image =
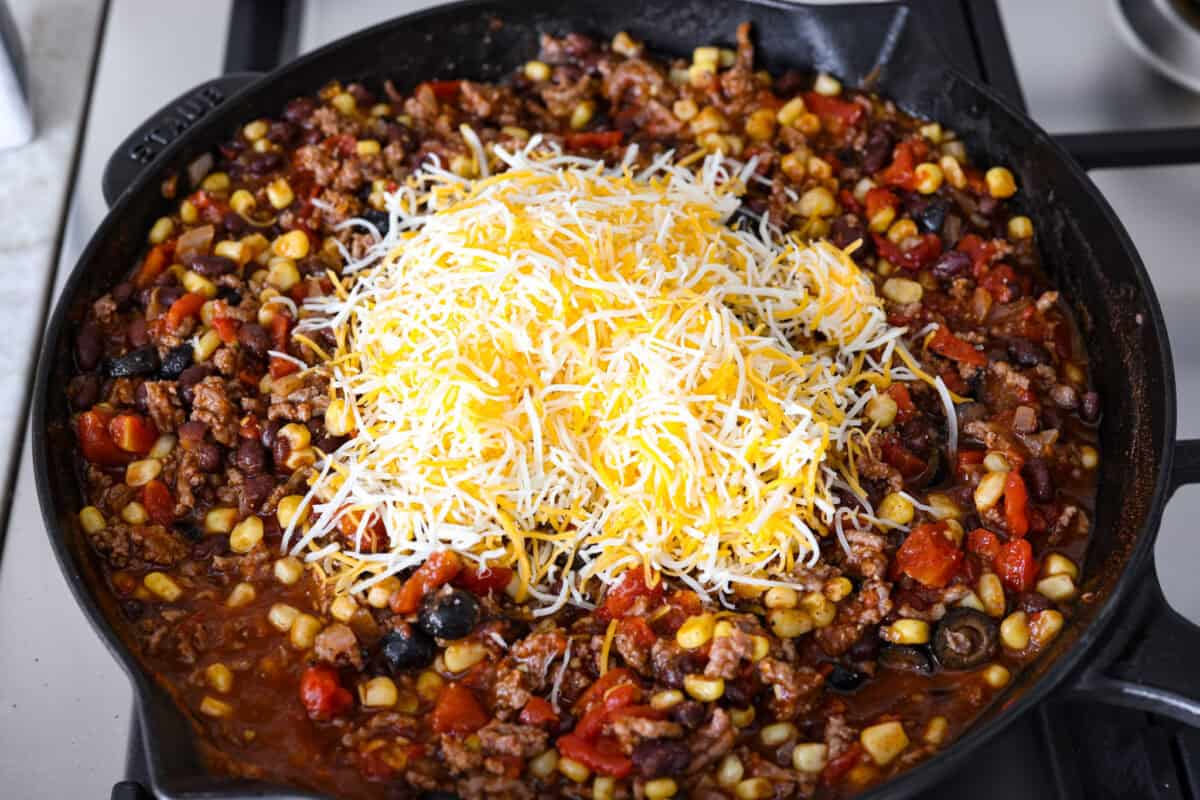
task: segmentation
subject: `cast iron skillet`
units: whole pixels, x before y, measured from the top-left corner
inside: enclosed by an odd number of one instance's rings
[[[226,76],[184,95],[146,123],[117,151],[105,175],[104,190],[112,210],[83,253],[50,320],[37,373],[32,438],[39,499],[52,545],[80,605],[135,684],[154,791],[164,797],[313,797],[305,792],[222,777],[204,766],[205,747],[188,718],[145,670],[116,631],[121,622],[112,598],[98,589],[97,568],[78,527],[76,512],[82,504],[65,387],[72,371],[74,334],[90,301],[123,278],[133,264],[152,221],[169,210],[159,191],[161,181],[224,140],[245,120],[278,113],[289,98],[312,92],[331,79],[395,79],[402,87],[433,78],[499,79],[536,53],[539,33],[578,30],[609,36],[624,28],[662,53],[686,54],[698,43],[731,42],[737,23],[752,21],[761,65],[774,71],[789,67],[823,69],[854,85],[877,89],[919,116],[933,118],[961,133],[978,162],[1012,165],[1050,273],[1075,306],[1087,340],[1095,379],[1103,400],[1100,489],[1081,612],[1056,643],[967,733],[942,753],[866,795],[896,798],[931,784],[1050,692],[1077,693],[1170,716],[1200,726],[1200,694],[1190,656],[1200,652],[1200,632],[1165,605],[1151,559],[1162,508],[1178,485],[1200,481],[1200,441],[1176,442],[1175,381],[1162,314],[1141,260],[1113,212],[1078,163],[1040,128],[987,90],[947,67],[939,50],[910,25],[910,10],[902,4],[806,7],[765,0],[572,0],[470,0],[400,18],[342,39],[269,74]]]

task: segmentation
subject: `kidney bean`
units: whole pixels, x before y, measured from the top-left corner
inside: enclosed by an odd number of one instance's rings
[[[685,743],[668,739],[648,739],[640,742],[633,750],[631,757],[635,768],[640,776],[650,779],[662,776],[683,774],[691,758],[690,750]]]
[[[1086,422],[1092,423],[1098,420],[1100,415],[1100,399],[1098,393],[1094,392],[1086,392],[1081,398],[1079,412],[1082,419]]]
[[[891,126],[884,123],[875,127],[869,135],[864,147],[862,164],[865,172],[872,173],[879,171],[891,161],[894,142],[894,137]]]
[[[932,267],[932,274],[939,279],[947,280],[957,276],[968,270],[972,264],[969,255],[956,250],[951,250],[942,254]]]
[[[262,429],[260,440],[265,448],[272,449],[276,440],[278,432],[282,426],[278,420],[271,420]]]
[[[186,449],[191,449],[198,443],[203,441],[207,431],[207,424],[199,421],[188,421],[179,426],[177,430],[181,445]]]
[[[68,397],[73,408],[80,411],[89,409],[99,401],[101,384],[99,376],[93,373],[75,376],[68,385]]]
[[[178,379],[179,392],[184,401],[190,405],[194,398],[194,386],[213,373],[212,367],[206,364],[196,364],[182,371]]]
[[[119,307],[125,308],[133,297],[134,291],[134,287],[132,283],[126,281],[118,284],[114,287],[111,293],[113,299],[117,302]]]
[[[248,475],[256,475],[262,473],[266,466],[266,453],[262,444],[252,439],[244,439],[239,446],[234,459],[236,466]]]
[[[94,370],[99,363],[103,355],[103,345],[101,341],[99,328],[93,321],[89,320],[82,325],[76,339],[76,357],[79,368],[84,371]]]
[[[1007,346],[1008,354],[1012,360],[1024,367],[1031,367],[1050,362],[1050,355],[1043,346],[1023,337],[1014,337],[1008,341]]]
[[[861,241],[860,245],[851,256],[857,262],[862,261],[869,257],[874,251],[874,243],[872,238],[867,234],[861,221],[857,216],[849,214],[836,218],[831,227],[831,239],[836,246],[844,249],[855,241]]]
[[[222,226],[226,231],[235,236],[239,236],[248,232],[250,225],[236,212],[230,211],[225,213],[222,219]]]
[[[1054,498],[1054,488],[1053,479],[1047,462],[1038,456],[1028,460],[1022,468],[1022,472],[1026,481],[1029,492],[1035,501],[1042,503],[1051,502]]]
[[[194,448],[199,468],[205,472],[210,473],[214,473],[220,470],[222,464],[221,451],[219,447],[215,444],[210,442],[201,442]]]
[[[172,304],[183,296],[186,292],[181,286],[165,286],[158,288],[156,298],[159,305],[165,308],[169,308]]]
[[[316,108],[316,103],[313,99],[306,97],[298,97],[288,102],[283,111],[283,118],[289,122],[294,123],[300,123],[311,117]]]
[[[275,436],[274,441],[271,447],[272,458],[277,469],[282,469],[290,453],[290,443],[286,438]]]
[[[228,257],[213,255],[190,254],[184,258],[184,264],[190,269],[206,277],[213,278],[236,271],[238,267],[237,263]]]
[[[257,475],[246,479],[243,485],[242,503],[243,511],[247,512],[259,510],[265,500],[269,497],[275,486],[275,479],[269,475]]]
[[[254,175],[260,176],[265,175],[283,166],[283,159],[281,154],[275,150],[262,153],[254,153],[247,158],[245,165],[248,172]]]
[[[256,323],[246,323],[238,330],[238,341],[253,355],[259,358],[264,358],[271,347],[270,335],[262,326]]]

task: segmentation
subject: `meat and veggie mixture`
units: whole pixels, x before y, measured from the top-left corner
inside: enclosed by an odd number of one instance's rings
[[[757,72],[746,25],[733,49],[699,46],[690,61],[652,59],[629,35],[544,37],[541,54],[499,85],[440,79],[410,88],[335,84],[290,102],[277,118],[248,121],[225,146],[161,187],[174,208],[148,231],[149,247],[126,279],[94,302],[77,335],[77,373],[69,385],[88,505],[78,514],[141,657],[192,715],[223,770],[346,797],[847,798],[931,756],[955,738],[1054,640],[1074,612],[1095,484],[1099,403],[1069,311],[1047,280],[1013,174],[1005,166],[973,167],[956,133],[905,114],[884,97],[843,87],[833,76]],[[546,363],[591,365],[612,330],[628,350],[668,325],[625,323],[605,283],[542,255],[562,226],[593,224],[635,231],[641,218],[658,226],[637,258],[664,258],[688,289],[637,306],[662,306],[680,331],[703,312],[720,322],[701,338],[772,358],[777,366],[693,374],[686,399],[698,416],[626,437],[579,435],[596,413],[626,420],[670,394],[670,387],[611,368],[619,383],[589,411],[522,390],[505,410],[507,453],[538,450],[527,464],[480,447],[477,465],[441,452],[433,494],[471,497],[474,517],[504,521],[486,535],[454,516],[412,523],[414,508],[366,504],[386,469],[404,475],[404,491],[430,476],[381,443],[416,431],[448,448],[490,422],[480,404],[504,395],[484,354],[521,352],[529,388]],[[509,285],[484,315],[455,317],[433,271],[404,295],[385,293],[419,267],[385,251],[441,255],[445,236],[482,235],[491,216],[462,217],[486,201],[513,217],[507,245],[538,254],[538,293],[566,275],[581,306],[559,311],[583,338],[568,358],[513,322],[530,298]],[[369,352],[416,358],[418,332],[450,332],[470,358],[425,364],[461,392],[412,425],[428,394],[365,380]],[[492,471],[514,465],[521,485],[555,484],[530,502],[475,491]],[[634,458],[611,470],[566,472],[572,464],[626,443]],[[603,234],[570,245],[629,271],[634,247],[608,254]],[[787,262],[809,270],[786,291],[754,269]],[[739,501],[745,520],[674,519]],[[753,299],[710,299],[721,268]],[[695,492],[690,464],[720,458],[723,471]],[[437,308],[438,325],[400,329],[397,318]],[[593,217],[615,191],[629,191],[628,211]],[[721,257],[685,273],[696,241]],[[656,359],[701,356],[654,340]],[[561,178],[572,199],[536,193]],[[623,272],[619,294],[646,288]],[[387,400],[405,413],[371,417]],[[802,442],[808,460],[779,448]],[[545,302],[546,332],[560,324]],[[555,383],[561,394],[589,378]]]

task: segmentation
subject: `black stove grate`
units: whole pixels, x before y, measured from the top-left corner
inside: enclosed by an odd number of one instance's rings
[[[921,796],[921,800],[956,797],[974,800],[1200,800],[1200,732],[1145,712],[1068,700],[1049,700],[1023,717],[980,749],[961,769]],[[955,69],[988,85],[1017,108],[1027,109],[996,0],[912,0],[914,20],[934,37]],[[1094,169],[1200,163],[1200,128],[1131,132],[1119,131],[1056,136],[1085,168]],[[301,6],[296,0],[282,0],[277,4],[235,0],[232,15],[240,23],[232,26],[225,59],[225,71],[266,70],[295,55]],[[150,784],[136,709],[129,741],[125,781],[113,788],[112,800],[138,800],[149,796],[140,788]]]

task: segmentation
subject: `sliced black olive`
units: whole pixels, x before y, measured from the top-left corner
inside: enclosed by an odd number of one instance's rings
[[[919,227],[923,232],[934,233],[940,233],[946,217],[947,210],[945,202],[938,198],[934,198],[922,203],[920,207],[915,210],[914,217]]]
[[[480,620],[481,611],[478,601],[472,593],[457,588],[430,596],[424,601],[418,617],[418,626],[430,636],[451,640],[463,638],[471,633]]]
[[[940,664],[949,669],[969,669],[988,661],[996,651],[998,639],[998,629],[994,620],[982,612],[967,608],[956,608],[947,613],[938,624],[933,641],[933,650]]]
[[[219,286],[217,293],[217,298],[226,302],[229,306],[233,307],[240,306],[242,299],[241,293],[229,286]]]
[[[106,372],[111,377],[126,377],[152,374],[158,371],[161,365],[157,349],[153,346],[146,346],[110,360],[107,364]]]
[[[387,237],[390,227],[390,215],[385,211],[381,211],[368,207],[361,215],[362,218],[371,223],[377,228],[381,236]]]
[[[192,344],[184,343],[170,350],[162,361],[160,372],[161,377],[168,380],[177,380],[186,368],[192,365],[194,357]]]
[[[834,664],[831,671],[826,677],[826,685],[838,692],[852,692],[858,689],[865,682],[867,675],[839,664]]]
[[[401,623],[399,627],[387,633],[382,639],[381,652],[390,669],[394,672],[410,669],[422,668],[432,663],[436,654],[436,645],[432,638],[422,631],[407,623]]]
[[[923,648],[905,645],[895,645],[882,648],[878,660],[878,664],[886,669],[927,675],[933,673],[933,661],[928,652]]]

